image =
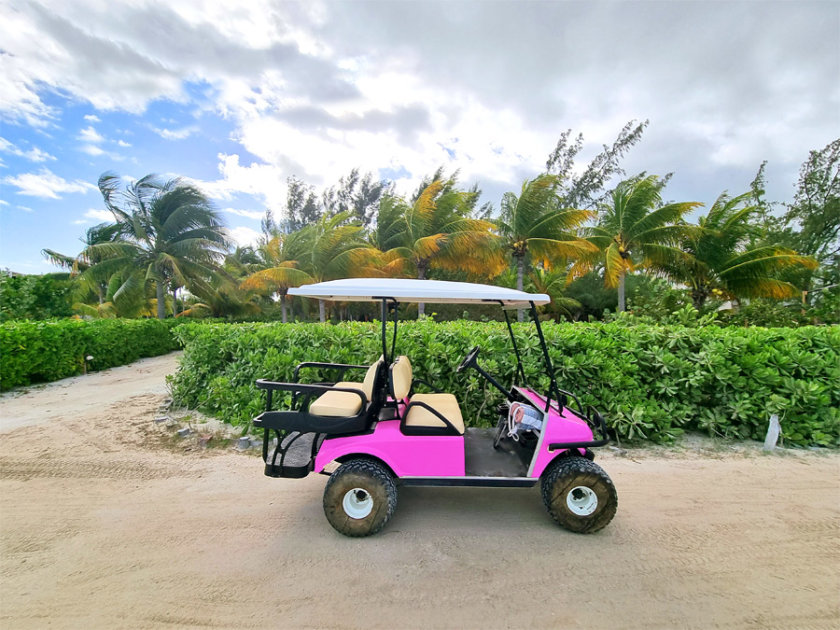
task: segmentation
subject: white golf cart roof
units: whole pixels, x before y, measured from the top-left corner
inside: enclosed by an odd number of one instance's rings
[[[537,304],[544,304],[551,301],[547,294],[532,294],[508,288],[489,285],[459,282],[430,280],[383,278],[349,278],[306,285],[290,289],[288,294],[325,300],[344,301],[378,301],[384,298],[391,298],[400,303],[410,302],[467,304],[486,303],[501,303],[506,307],[528,307],[530,302]]]

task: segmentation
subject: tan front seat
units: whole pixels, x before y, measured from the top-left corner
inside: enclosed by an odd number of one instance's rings
[[[465,428],[459,404],[455,396],[447,393],[434,393],[430,394],[415,394],[411,397],[410,402],[420,402],[428,405],[447,419],[455,428],[460,436],[464,434]],[[405,425],[409,427],[426,427],[448,429],[447,425],[439,418],[423,407],[417,406],[410,408],[405,420]]]
[[[362,401],[359,396],[351,392],[335,391],[328,391],[315,400],[309,407],[309,413],[314,415],[332,417],[347,417],[354,416],[360,413],[362,406]],[[383,360],[381,358],[369,367],[362,383],[350,382],[338,382],[333,386],[339,388],[346,388],[359,390],[363,392],[368,402],[372,400],[377,371]]]
[[[431,394],[415,394],[410,398],[408,411],[403,420],[401,427],[404,433],[429,433],[433,434],[444,433],[451,433],[452,429],[440,418],[427,409],[421,406],[412,406],[411,403],[421,403],[429,406],[448,420],[459,435],[463,435],[465,430],[463,419],[459,404],[455,396],[448,393],[433,393]],[[392,395],[395,400],[403,400],[407,398],[411,390],[413,379],[413,373],[410,361],[407,356],[399,356],[391,368],[391,383]]]

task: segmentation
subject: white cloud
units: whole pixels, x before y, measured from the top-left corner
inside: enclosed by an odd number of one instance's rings
[[[103,155],[106,152],[98,146],[92,144],[88,144],[82,146],[79,150],[89,155],[96,157]]]
[[[79,134],[78,139],[84,142],[88,143],[97,144],[102,142],[106,139],[94,129],[93,126],[89,126],[89,127],[82,129]]]
[[[133,146],[131,144],[120,139],[120,140],[117,141],[118,146],[125,148]]]
[[[53,161],[57,159],[52,155],[36,147],[34,147],[28,151],[23,152],[23,157],[35,162]]]
[[[94,219],[101,222],[109,221],[112,222],[114,221],[114,217],[112,213],[107,210],[95,209],[90,209],[85,212],[85,217],[90,219]]]
[[[253,163],[247,166],[241,166],[239,155],[218,154],[221,179],[210,181],[193,180],[197,186],[213,199],[230,200],[235,193],[243,193],[253,195],[264,200],[265,204],[273,210],[280,210],[285,204],[287,187],[286,183],[287,171],[281,166],[267,164]]]
[[[1,30],[4,70],[0,75],[0,111],[15,123],[53,125],[57,112],[40,99],[53,90],[98,109],[143,114],[151,102],[166,100],[223,116],[235,127],[234,139],[259,159],[243,166],[235,148],[220,157],[220,180],[205,183],[215,197],[226,199],[236,192],[255,194],[272,207],[283,203],[286,177],[295,174],[318,186],[330,185],[353,167],[409,173],[398,182],[402,192],[443,164],[450,172],[460,167],[462,182],[491,181],[515,189],[524,177],[538,173],[559,134],[568,127],[585,132],[588,151],[611,141],[626,120],[651,118],[652,124],[642,143],[631,152],[628,165],[654,172],[689,171],[715,194],[719,182],[699,176],[710,167],[754,171],[761,159],[784,164],[789,182],[796,182],[796,166],[810,149],[822,147],[840,127],[840,62],[834,47],[840,14],[825,2],[765,3],[758,13],[742,3],[705,4],[492,3],[479,13],[469,4],[455,3],[442,13],[435,3],[281,3],[259,0],[236,6],[211,0],[177,3],[152,0],[130,3],[115,13],[106,2],[90,0],[80,10],[74,3],[26,3],[5,12]],[[155,133],[171,141],[190,137],[198,128],[159,119]],[[90,113],[82,150],[96,156],[104,139],[92,126],[100,117]],[[406,24],[431,24],[435,29],[405,29]],[[167,24],[167,38],[156,37],[159,23]]]
[[[264,210],[249,211],[251,210],[243,210],[231,208],[225,208],[221,211],[228,213],[244,217],[255,220],[261,220],[266,215]]]
[[[198,127],[196,126],[183,127],[185,128],[171,130],[166,128],[151,127],[153,131],[166,140],[181,140],[186,138],[198,131]]]
[[[114,217],[110,211],[98,209],[88,209],[82,217],[71,222],[76,225],[83,225],[85,224],[107,222],[114,223]]]
[[[123,161],[124,157],[116,153],[105,150],[96,144],[83,144],[78,150],[93,157],[105,156],[109,159],[115,161]]]
[[[42,169],[36,173],[27,173],[3,178],[2,182],[18,188],[17,194],[52,199],[61,199],[61,194],[68,193],[84,193],[97,190],[95,186],[81,180],[68,181],[46,168]]]
[[[15,145],[4,138],[0,137],[0,151],[12,154],[17,156],[22,157],[34,162],[42,162],[50,160],[54,161],[56,158],[50,154],[38,148],[33,146],[29,151],[25,151],[19,148]]]
[[[21,210],[25,212],[29,213],[33,212],[32,208],[28,207],[29,206],[17,205],[16,207]]]
[[[230,237],[237,245],[242,246],[256,245],[262,234],[254,229],[240,226],[241,227],[229,228],[228,233]]]
[[[7,201],[0,199],[0,206],[7,206],[11,205]]]

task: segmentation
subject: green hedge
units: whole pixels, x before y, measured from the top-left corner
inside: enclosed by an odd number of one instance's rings
[[[97,370],[125,364],[140,358],[159,355],[178,348],[178,343],[172,333],[173,323],[155,320],[108,319],[87,321],[69,319],[56,321],[17,321],[0,324],[0,388],[6,390],[16,386],[38,382],[51,381],[82,373],[86,355],[94,358],[88,362],[88,370]]]
[[[805,327],[794,329],[737,328],[628,325],[617,323],[546,324],[544,328],[560,386],[578,394],[585,404],[593,404],[602,411],[619,437],[666,441],[688,429],[729,437],[763,439],[770,413],[779,413],[786,444],[840,446],[840,329],[833,327]],[[379,326],[350,321],[339,325],[301,324],[258,324],[182,325],[173,332],[186,346],[181,367],[172,382],[176,400],[187,406],[202,409],[232,423],[246,423],[261,410],[262,400],[253,383],[258,377],[290,381],[295,364],[304,361],[369,363],[381,353]],[[480,363],[504,383],[511,383],[515,364],[504,324],[460,321],[443,323],[413,322],[400,324],[397,350],[411,358],[416,374],[459,396],[467,425],[488,426],[494,422],[494,408],[501,397],[473,371],[456,375],[454,369],[471,346],[481,345]],[[532,325],[515,325],[529,383],[544,391],[548,382],[542,374],[539,345]]]

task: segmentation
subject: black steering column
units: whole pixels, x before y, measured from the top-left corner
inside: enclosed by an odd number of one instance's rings
[[[477,358],[480,352],[480,346],[475,346],[464,358],[456,369],[456,373],[460,373],[467,368],[473,368],[491,384],[501,392],[505,396],[507,400],[512,402],[514,399],[512,392],[504,387],[493,377],[478,365]]]

